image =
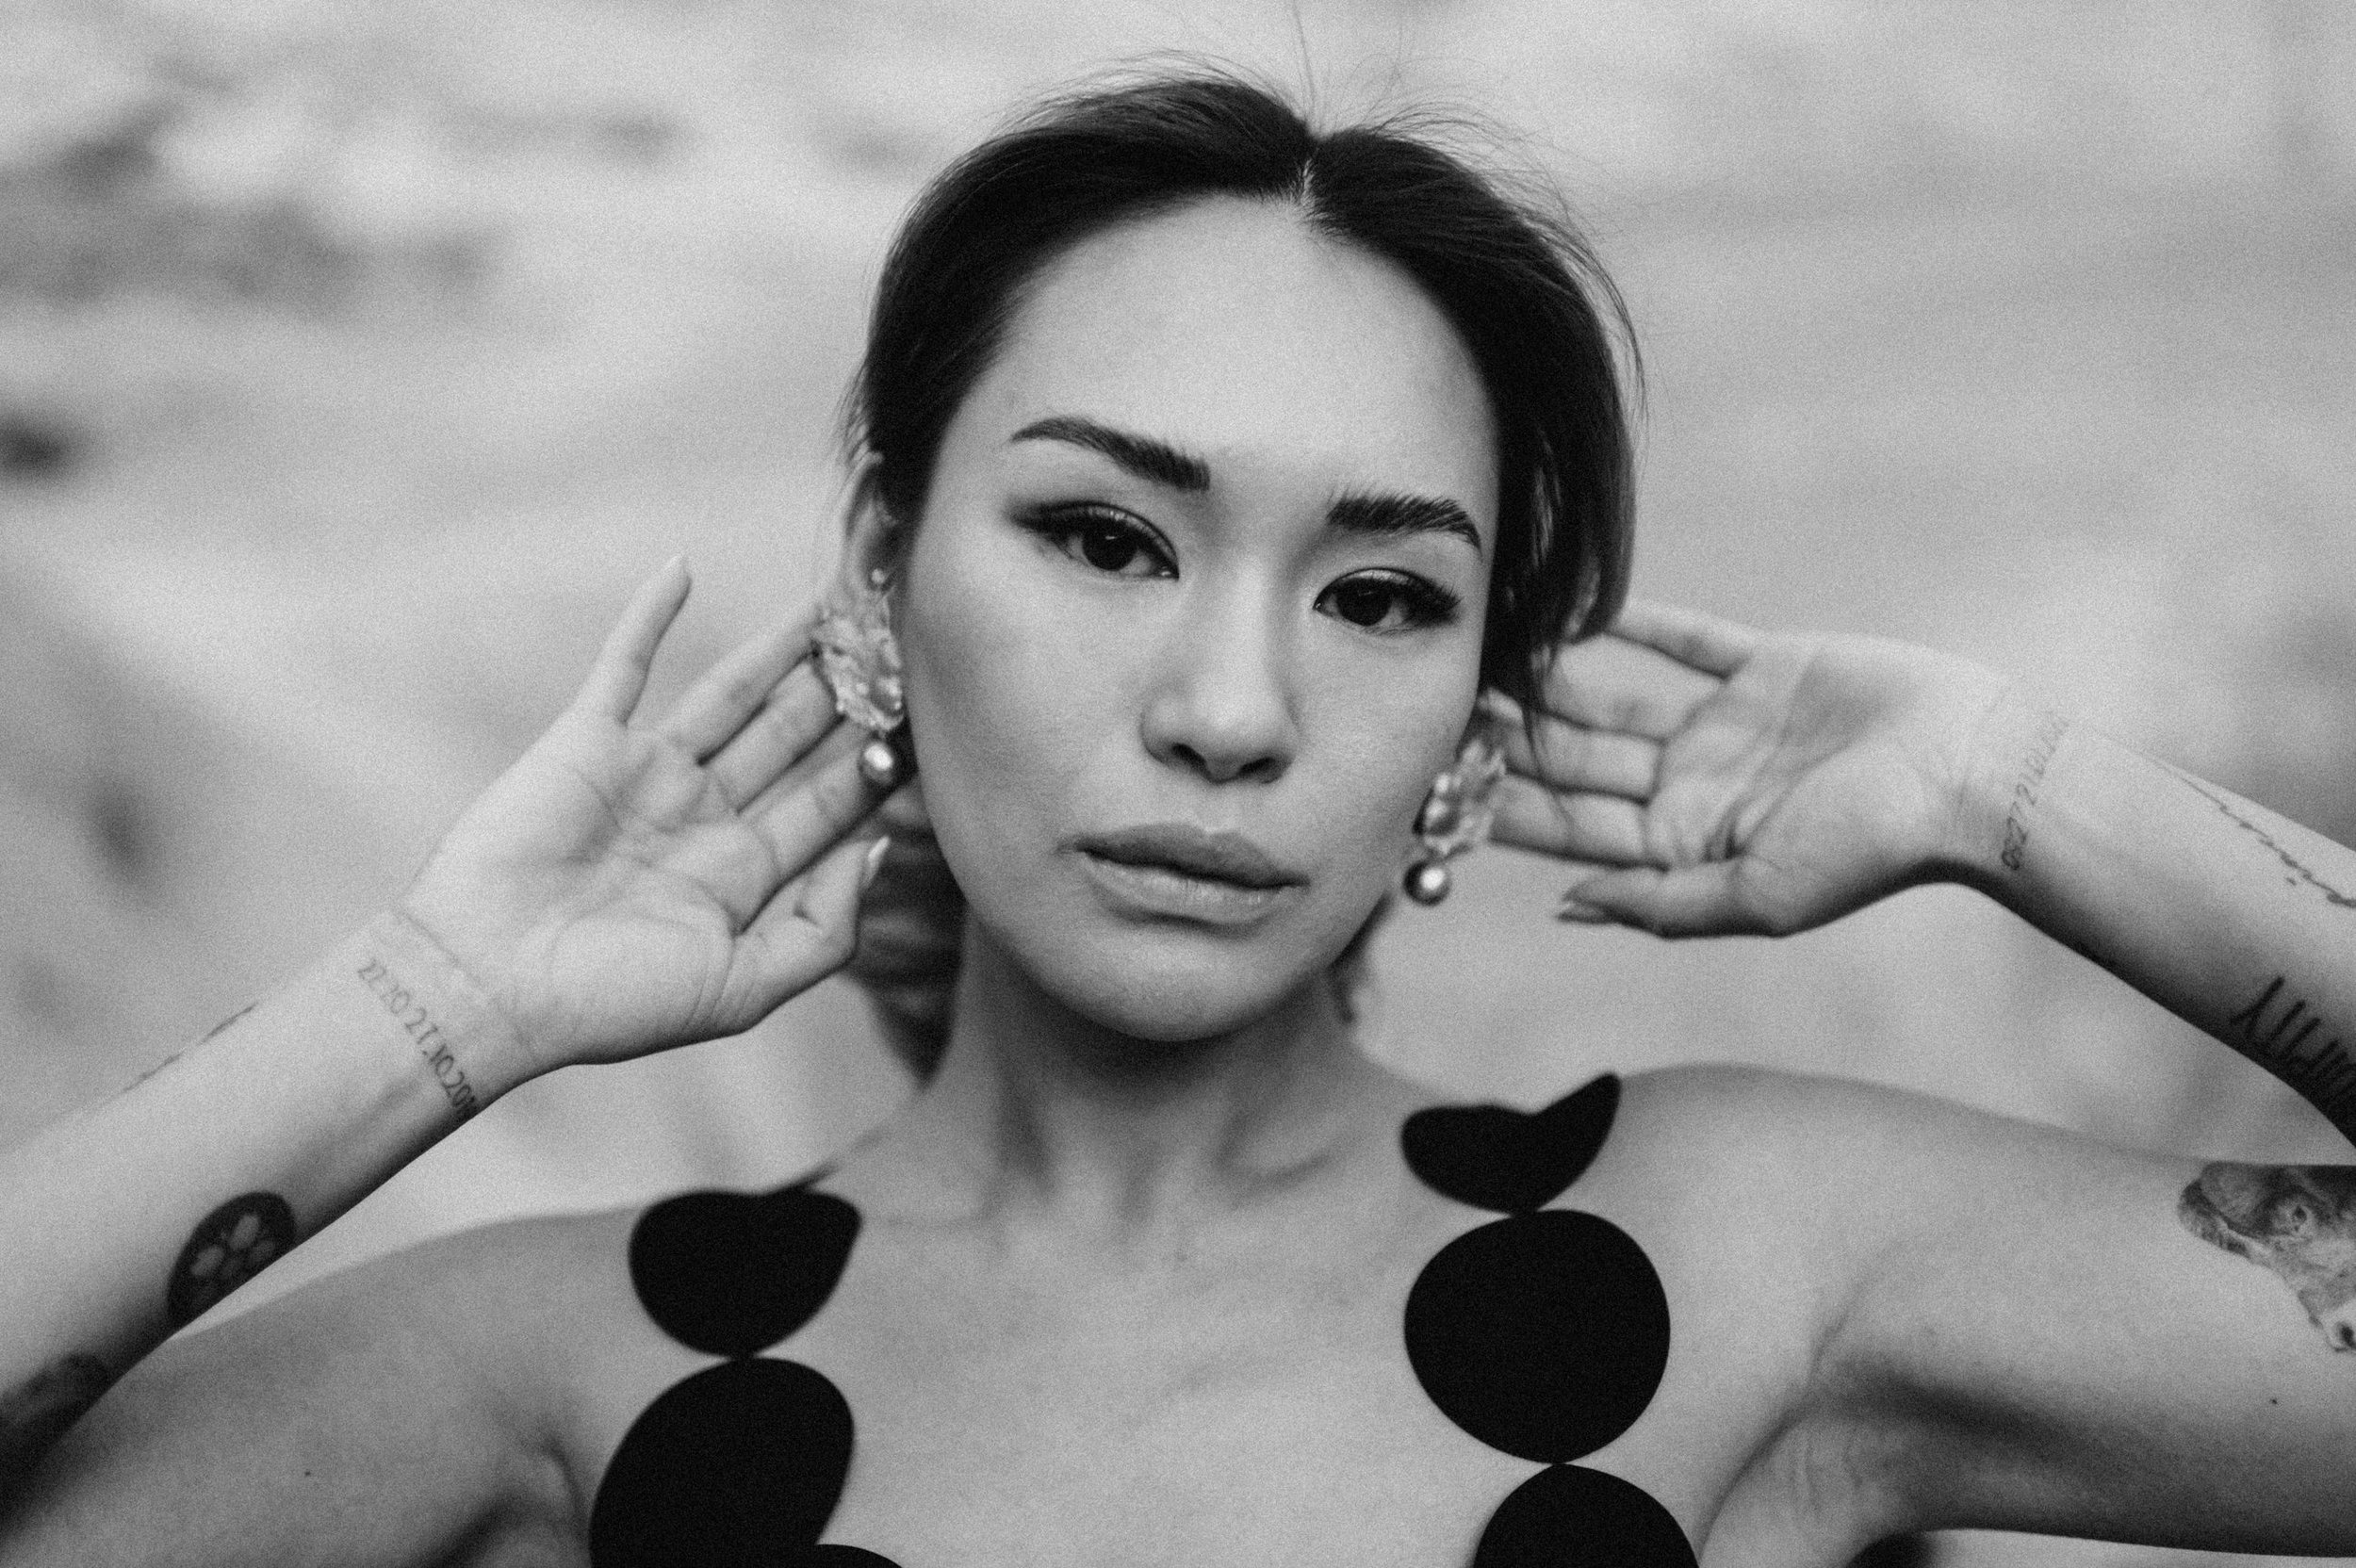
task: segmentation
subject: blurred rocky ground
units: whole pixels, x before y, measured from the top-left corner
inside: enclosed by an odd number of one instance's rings
[[[828,555],[834,422],[888,227],[920,180],[1030,90],[1146,49],[1203,51],[1308,87],[1331,109],[1435,100],[1495,115],[1587,212],[1637,311],[1651,375],[1640,590],[1768,623],[1864,629],[1955,647],[2021,673],[2113,732],[2356,842],[2356,11],[2321,0],[2083,0],[1889,7],[1859,0],[1368,0],[1365,4],[657,0],[0,0],[0,1127],[5,1139],[127,1079],[384,902],[454,810],[554,711],[630,585],[683,548],[701,583],[670,678],[807,594]],[[1403,912],[1382,939],[1377,1029],[1393,1059],[1465,1090],[1534,1101],[1596,1068],[1727,1058],[1870,1077],[2138,1144],[2243,1157],[2345,1157],[2330,1130],[2264,1076],[1970,896],[1932,890],[1794,941],[1679,944],[1554,926],[1547,868],[1490,855],[1443,913]],[[491,1111],[274,1274],[271,1289],[389,1245],[510,1213],[621,1201],[679,1182],[777,1179],[888,1111],[903,1089],[849,998],[823,987],[745,1041],[535,1086]],[[2143,1563],[2166,1555],[1992,1538],[1947,1539],[1941,1561]]]

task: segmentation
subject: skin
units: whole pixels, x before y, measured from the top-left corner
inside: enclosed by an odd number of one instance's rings
[[[952,1044],[924,1094],[824,1178],[866,1221],[835,1298],[777,1353],[826,1373],[857,1412],[859,1451],[828,1534],[918,1568],[942,1564],[1464,1564],[1491,1509],[1536,1467],[1481,1446],[1424,1399],[1400,1354],[1400,1303],[1425,1260],[1482,1217],[1422,1187],[1399,1155],[1400,1119],[1439,1098],[1359,1056],[1317,977],[1406,859],[1414,807],[1455,747],[1474,697],[1479,611],[1398,632],[1338,616],[1337,583],[1399,573],[1481,604],[1493,516],[1487,416],[1459,344],[1412,286],[1270,204],[1190,207],[1082,244],[1043,278],[951,430],[924,517],[888,519],[857,492],[845,570],[892,570],[926,804],[975,915]],[[1624,1228],[1660,1271],[1674,1324],[1667,1375],[1641,1420],[1582,1462],[1636,1482],[1670,1510],[1710,1568],[1840,1563],[1891,1531],[1967,1525],[2281,1552],[2355,1552],[2356,1405],[2337,1357],[2281,1282],[2178,1218],[2202,1170],[1864,1086],[1691,1069],[1635,1078],[1601,1158],[1561,1200]],[[2041,714],[1984,670],[1890,644],[1784,637],[1648,606],[1560,661],[1504,806],[1499,836],[1571,864],[1569,916],[1682,934],[1803,930],[1907,884],[1945,875],[1975,885],[2264,1061],[2277,1033],[2235,1023],[2267,974],[2315,1017],[2356,1019],[2338,908],[2311,889],[2356,885],[2355,857]],[[578,1563],[597,1478],[646,1403],[710,1360],[665,1338],[636,1303],[622,1214],[533,1222],[452,1238],[331,1281],[150,1357],[72,1429],[0,1521],[0,1561]],[[778,643],[648,726],[627,675],[593,678],[596,744],[521,765],[455,833],[413,895],[452,964],[395,955],[488,1093],[561,1061],[612,1059],[733,1021],[837,964],[861,804],[844,797],[850,749]],[[1215,923],[1145,911],[1075,852],[1075,836],[1164,819],[1245,833],[1298,878],[1253,920]],[[1190,449],[1211,471],[1202,490],[1146,482],[1072,441],[1012,439],[1045,416],[1083,416]],[[1331,525],[1337,491],[1446,497],[1477,535],[1371,539]],[[125,1101],[184,1113],[223,1051],[253,1067],[283,1002],[237,1025]],[[1167,573],[1019,519],[1079,501],[1153,531]],[[602,758],[597,803],[632,828],[615,848],[558,828],[585,759]],[[678,594],[624,620],[616,660],[643,674]],[[614,977],[633,928],[681,942],[659,975]],[[347,986],[312,1023],[383,1018],[377,996]],[[431,1107],[406,1035],[378,1053]],[[590,894],[647,865],[667,872],[642,898]],[[561,981],[615,988],[597,1009]],[[1565,1086],[1610,1064],[1563,1062]]]
[[[1400,271],[1362,253],[1308,235],[1278,209],[1231,201],[1100,237],[1049,269],[1014,340],[974,387],[947,431],[924,516],[908,547],[895,614],[908,662],[910,713],[937,834],[993,950],[1068,1011],[1133,1038],[1205,1043],[1274,1013],[1325,964],[1391,884],[1416,805],[1459,742],[1475,693],[1496,500],[1486,401],[1472,364],[1444,319]],[[1107,919],[1068,841],[1082,833],[1164,820],[1235,832],[1272,847],[1306,883],[1264,923],[1231,933],[1180,922]],[[1153,576],[1106,574],[1010,520],[1025,508],[1083,503],[1111,508],[1154,531],[1170,556]],[[1211,488],[1192,496],[1128,475],[1106,457],[1062,441],[1009,437],[1059,414],[1149,434],[1208,460]],[[1354,539],[1324,525],[1329,503],[1350,489],[1452,498],[1476,522],[1481,542],[1434,533],[1399,541]],[[1367,630],[1318,603],[1333,584],[1405,572],[1448,590],[1462,606],[1445,625]]]

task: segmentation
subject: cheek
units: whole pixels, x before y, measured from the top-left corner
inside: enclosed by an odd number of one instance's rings
[[[945,842],[970,842],[985,853],[1052,834],[1053,810],[1067,798],[1075,774],[1113,725],[1105,659],[1082,654],[1091,629],[1072,619],[1023,612],[1036,589],[1023,580],[1023,563],[1005,559],[1005,552],[960,542],[944,527],[936,545],[921,534],[899,611],[910,716],[926,798]]]

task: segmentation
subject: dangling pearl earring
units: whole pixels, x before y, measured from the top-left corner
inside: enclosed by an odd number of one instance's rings
[[[859,769],[869,785],[889,792],[904,780],[910,769],[891,736],[904,725],[906,715],[901,656],[890,624],[889,574],[879,567],[870,572],[867,583],[854,590],[846,606],[829,596],[811,636],[819,662],[819,672],[841,717],[871,732],[859,754]]]
[[[1494,793],[1506,770],[1502,748],[1485,722],[1469,733],[1453,765],[1438,775],[1415,819],[1415,829],[1423,852],[1406,872],[1401,885],[1407,896],[1424,906],[1435,906],[1446,898],[1452,886],[1447,861],[1486,840],[1495,815]]]

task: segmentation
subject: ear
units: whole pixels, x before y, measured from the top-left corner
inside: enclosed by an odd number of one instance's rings
[[[838,590],[855,590],[868,585],[877,570],[896,579],[904,561],[907,531],[885,505],[878,482],[879,461],[871,454],[861,457],[852,476],[841,514],[843,548],[837,578]]]

